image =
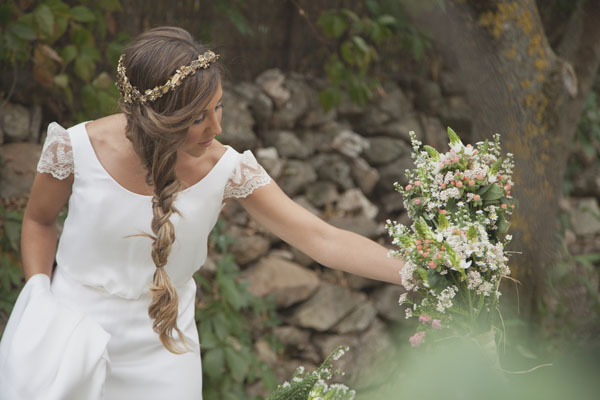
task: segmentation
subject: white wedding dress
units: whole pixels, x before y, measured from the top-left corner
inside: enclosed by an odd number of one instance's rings
[[[161,344],[147,312],[151,297],[148,287],[156,270],[151,258],[151,240],[136,234],[151,231],[151,197],[129,192],[110,176],[97,158],[83,122],[67,130],[55,123],[51,123],[37,171],[62,179],[74,174],[68,214],[58,246],[56,258],[57,264],[52,280],[41,273],[30,278],[19,296],[0,343],[0,400],[138,400],[198,400],[202,398],[202,375],[198,333],[195,321],[195,305],[196,287],[193,275],[206,261],[208,235],[216,223],[224,199],[247,196],[255,189],[270,182],[270,178],[249,150],[241,154],[229,147],[216,164],[202,180],[178,194],[175,205],[182,215],[172,215],[176,236],[166,269],[179,294],[178,325],[193,350],[178,356],[169,352]]]

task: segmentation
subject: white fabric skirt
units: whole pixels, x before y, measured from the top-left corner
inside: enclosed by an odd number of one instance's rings
[[[151,299],[149,294],[136,299],[127,299],[111,295],[103,290],[84,285],[74,280],[58,267],[55,272],[51,284],[47,276],[40,274],[30,278],[20,295],[7,325],[0,347],[0,400],[43,399],[53,400],[82,399],[126,400],[136,399],[159,400],[170,398],[185,400],[202,400],[202,374],[198,335],[194,317],[196,285],[192,278],[184,287],[178,288],[179,302],[179,315],[178,324],[193,351],[178,355],[171,353],[164,348],[154,331],[147,310]]]

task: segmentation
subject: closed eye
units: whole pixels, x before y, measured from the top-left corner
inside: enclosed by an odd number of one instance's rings
[[[204,121],[206,117],[206,113],[204,112],[203,112],[200,118],[194,121],[194,124],[199,124]],[[215,111],[216,111],[223,108],[224,107],[222,103],[220,103],[215,107]]]

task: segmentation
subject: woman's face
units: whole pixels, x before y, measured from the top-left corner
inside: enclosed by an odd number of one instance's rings
[[[199,157],[203,155],[213,143],[214,137],[222,132],[221,126],[222,112],[222,101],[223,91],[221,85],[219,84],[208,104],[206,108],[200,112],[195,122],[188,129],[184,143],[179,150],[184,152],[193,157]]]

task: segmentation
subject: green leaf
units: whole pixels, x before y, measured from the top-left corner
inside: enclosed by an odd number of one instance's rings
[[[423,282],[427,285],[429,285],[428,278],[428,271],[422,267],[418,267],[417,270],[418,275],[419,275]]]
[[[370,48],[369,46],[364,39],[360,36],[356,35],[352,37],[352,41],[359,50],[364,53],[368,55],[370,52]]]
[[[77,49],[75,45],[70,44],[70,45],[65,46],[60,52],[62,58],[65,65],[71,62],[77,55]]]
[[[71,14],[74,20],[78,21],[79,22],[90,22],[95,21],[96,17],[92,11],[88,8],[84,6],[76,6],[72,8],[71,9]]]
[[[17,37],[24,40],[33,40],[36,38],[36,34],[31,27],[20,22],[12,22],[8,24],[7,30],[12,33]]]
[[[211,379],[216,379],[222,375],[225,371],[225,354],[222,348],[215,348],[207,351],[202,357],[203,368],[202,369]]]
[[[432,158],[437,161],[441,160],[440,159],[440,155],[438,151],[434,148],[428,145],[424,145],[423,147],[430,156]]]
[[[75,61],[74,71],[79,78],[86,82],[90,82],[90,81],[94,75],[95,71],[95,62],[89,58],[79,56]]]
[[[237,311],[241,309],[245,305],[239,291],[236,286],[233,280],[232,280],[227,277],[222,277],[218,281],[220,287],[222,291],[222,295],[233,308]]]
[[[97,113],[99,106],[97,98],[97,91],[91,84],[87,84],[82,87],[81,92],[81,97],[84,108],[88,114],[93,115]]]
[[[451,144],[457,144],[462,143],[458,135],[454,132],[452,128],[448,127],[448,136]]]
[[[210,321],[199,322],[199,330],[200,342],[201,348],[208,350],[217,347],[219,342],[213,331],[212,325]]]
[[[449,225],[449,223],[448,219],[445,214],[440,214],[442,213],[438,214],[438,228],[441,230],[447,229]]]
[[[332,87],[333,88],[328,88],[324,90],[319,93],[319,101],[322,107],[325,112],[329,112],[333,108],[341,103],[341,93],[339,89]]]
[[[441,275],[433,269],[429,269],[428,272],[428,281],[430,288],[436,291],[437,292],[439,292],[449,286],[449,283],[445,277]]]
[[[248,370],[250,363],[250,359],[249,354],[242,351],[239,351],[231,347],[226,347],[224,351],[228,369],[231,373],[232,378],[239,382],[243,381]]]
[[[503,197],[504,197],[505,194],[504,189],[495,184],[491,184],[489,189],[485,191],[483,195],[481,195],[482,200],[487,201],[491,201],[498,200]]]
[[[42,34],[46,37],[51,37],[54,32],[54,16],[50,8],[46,4],[41,4],[33,11],[34,19]]]
[[[0,25],[4,26],[9,23],[8,22],[12,20],[13,16],[12,8],[9,4],[4,4],[0,6]]]
[[[348,19],[334,11],[323,11],[316,22],[321,26],[321,27],[327,37],[332,38],[338,39],[345,33],[349,26]]]

